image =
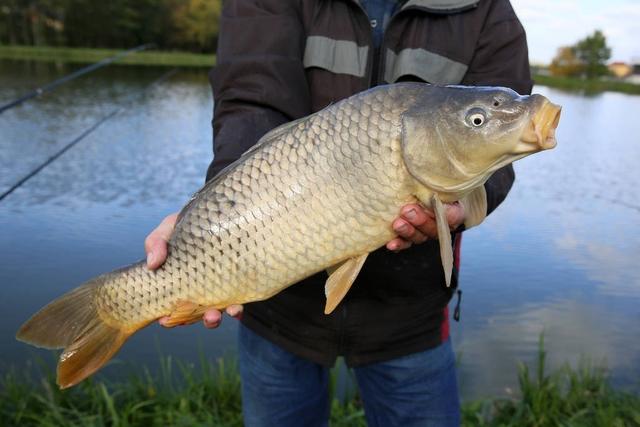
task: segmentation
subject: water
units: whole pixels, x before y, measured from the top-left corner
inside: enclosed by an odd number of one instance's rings
[[[640,256],[640,136],[640,97],[609,93],[588,97],[539,87],[535,89],[564,106],[557,149],[522,160],[516,165],[517,182],[505,203],[480,226],[465,233],[462,257],[462,322],[452,324],[453,339],[460,361],[460,384],[464,398],[508,393],[517,387],[516,373],[517,361],[533,362],[540,334],[543,330],[552,368],[568,362],[576,365],[582,356],[607,363],[617,387],[640,386],[640,274],[635,266]],[[52,354],[14,341],[14,333],[25,319],[52,298],[91,277],[143,257],[143,238],[167,214],[176,211],[201,184],[211,156],[210,121],[212,102],[205,71],[179,71],[163,83],[148,87],[168,69],[112,66],[68,84],[53,93],[0,115],[0,193],[112,110],[124,109],[0,203],[0,314],[0,371],[38,356],[53,362]],[[160,352],[196,362],[199,351],[213,358],[234,353],[236,321],[225,319],[221,328],[213,332],[198,326],[165,330],[155,325],[140,332],[126,344],[117,357],[130,370],[145,365],[155,368]],[[0,105],[29,90],[71,71],[69,67],[50,64],[0,61]],[[100,373],[111,377],[127,370],[114,363]]]

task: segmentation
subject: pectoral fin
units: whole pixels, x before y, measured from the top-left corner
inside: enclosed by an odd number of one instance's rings
[[[342,300],[352,285],[360,271],[368,255],[368,253],[352,258],[344,262],[336,269],[331,273],[325,285],[325,293],[327,299],[324,314],[330,314]]]
[[[485,187],[482,185],[473,190],[472,192],[460,200],[464,207],[465,211],[465,228],[469,229],[474,226],[478,225],[486,218],[487,212],[487,197]]]
[[[434,210],[436,219],[441,259],[444,271],[447,288],[451,283],[451,279],[453,264],[453,254],[450,229],[446,216],[446,211],[444,205],[440,199],[434,194],[432,197],[432,206]]]

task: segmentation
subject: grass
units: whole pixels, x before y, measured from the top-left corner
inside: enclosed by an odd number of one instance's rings
[[[0,59],[28,60],[70,63],[93,63],[121,52],[123,50],[109,49],[77,48],[61,47],[0,45]],[[211,67],[215,62],[215,54],[201,54],[185,52],[174,52],[150,50],[134,53],[118,60],[118,64],[137,65],[168,66],[203,67]]]
[[[549,374],[546,368],[546,354],[543,337],[541,337],[537,360],[536,374],[531,374],[529,366],[522,364],[518,367],[519,397],[512,399],[489,399],[466,403],[463,409],[463,426],[508,426],[553,427],[557,426],[606,427],[640,427],[640,395],[613,389],[609,384],[605,368],[584,361],[575,369],[567,365]]]
[[[593,94],[606,91],[618,92],[637,95],[640,94],[640,85],[614,80],[590,79],[585,79],[573,77],[563,77],[539,75],[534,75],[533,77],[535,84],[567,90],[584,92],[588,94]]]
[[[70,390],[58,391],[52,372],[36,378],[25,373],[9,372],[0,380],[0,425],[5,426],[198,426],[203,425],[242,426],[240,380],[234,363],[222,360],[212,363],[202,357],[199,366],[177,362],[170,357],[164,357],[158,375],[153,376],[147,371],[137,373],[125,380],[101,382],[91,378]],[[578,426],[627,427],[640,426],[640,395],[612,389],[603,368],[584,363],[575,370],[567,366],[549,374],[545,371],[546,352],[541,340],[535,375],[524,363],[519,369],[519,398],[496,398],[466,402],[463,406],[463,426],[512,426],[525,427]],[[358,395],[354,394],[341,400],[335,397],[336,370],[334,370],[330,388],[332,399],[330,425],[335,426],[366,426],[364,412]]]

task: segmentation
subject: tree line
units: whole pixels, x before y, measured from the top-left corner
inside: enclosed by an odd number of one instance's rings
[[[611,55],[611,48],[607,45],[605,35],[598,29],[594,33],[579,41],[575,45],[560,47],[549,68],[552,75],[562,76],[585,77],[591,79],[603,76],[608,75],[609,71],[606,64]]]
[[[0,44],[110,48],[126,48],[153,41],[160,49],[175,49],[202,52],[213,52],[217,43],[218,23],[222,0],[109,0],[105,1],[93,0],[3,0],[0,4]]]

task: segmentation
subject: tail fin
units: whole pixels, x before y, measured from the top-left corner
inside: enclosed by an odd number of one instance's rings
[[[115,354],[130,335],[138,329],[124,329],[104,322],[98,313],[95,301],[95,293],[104,280],[102,275],[77,288],[53,301],[38,312],[21,327],[16,336],[18,340],[40,347],[49,348],[65,348],[59,359],[57,381],[60,388],[71,387],[89,376],[100,368]]]

